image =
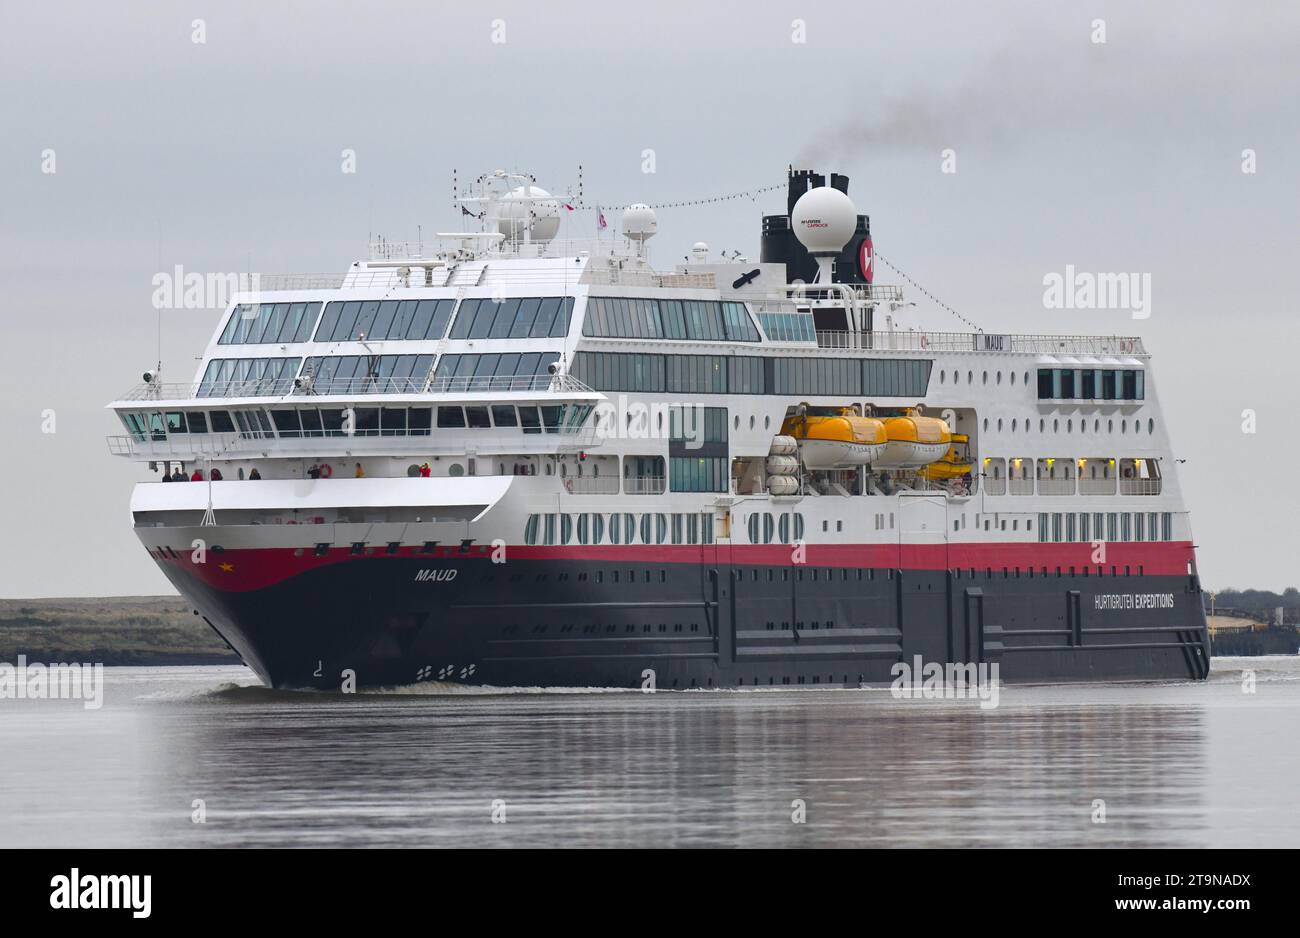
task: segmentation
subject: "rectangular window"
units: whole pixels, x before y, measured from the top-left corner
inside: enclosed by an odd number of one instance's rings
[[[1077,396],[1075,390],[1075,379],[1076,371],[1069,369],[1063,369],[1059,371],[1060,388],[1060,392],[1059,396],[1063,399],[1075,399]]]
[[[727,460],[723,458],[707,458],[673,457],[669,459],[670,489],[675,492],[724,492],[728,491]]]
[[[1050,399],[1054,396],[1053,391],[1052,369],[1046,368],[1040,368],[1038,371],[1038,397],[1041,399]]]

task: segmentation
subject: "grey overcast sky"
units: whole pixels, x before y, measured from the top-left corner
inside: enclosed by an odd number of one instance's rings
[[[134,383],[157,355],[151,279],[158,270],[296,272],[338,271],[364,254],[368,231],[402,239],[459,224],[448,202],[453,167],[468,176],[499,167],[531,171],[553,192],[574,183],[583,164],[588,202],[673,201],[778,184],[792,160],[846,173],[882,254],[987,331],[1132,333],[1146,338],[1188,499],[1206,585],[1280,589],[1300,582],[1300,487],[1295,412],[1300,6],[1292,2],[764,2],[546,3],[332,2],[3,2],[0,6],[0,258],[5,334],[0,344],[0,505],[0,596],[59,596],[172,592],[129,530],[128,493],[144,468],[107,454],[104,435],[122,432],[102,405]],[[697,240],[757,256],[760,215],[782,207],[781,193],[661,213],[654,259],[668,267]],[[1072,263],[1078,270],[1150,272],[1153,315],[1138,323],[1122,312],[1044,310],[1042,278]],[[219,310],[164,312],[162,350],[168,379],[188,381]],[[961,325],[916,293],[910,323],[938,330]],[[956,150],[957,173],[940,173],[943,149]],[[1257,411],[1258,433],[1242,433],[1244,409]],[[356,174],[341,172],[342,150],[356,151]],[[1244,149],[1256,151],[1257,173],[1242,173]],[[641,172],[644,149],[655,150],[656,173]],[[54,150],[56,173],[42,173],[44,150]],[[1106,43],[1093,43],[1095,19],[1105,20]],[[493,20],[505,21],[505,43],[493,43]],[[54,410],[56,433],[42,433],[44,411]],[[806,43],[792,42],[795,20],[805,21]],[[194,43],[194,19],[203,19],[206,42]],[[588,236],[589,215],[570,234]]]

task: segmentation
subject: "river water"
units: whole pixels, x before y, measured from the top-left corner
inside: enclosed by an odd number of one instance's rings
[[[1003,687],[996,709],[971,700],[901,700],[887,690],[803,689],[677,692],[503,691],[437,686],[343,695],[268,691],[243,667],[106,668],[103,707],[87,711],[79,701],[1,700],[0,846],[1201,846],[1300,846],[1300,657],[1214,659],[1211,679],[1202,683]],[[1256,672],[1253,694],[1243,686],[1246,668]]]

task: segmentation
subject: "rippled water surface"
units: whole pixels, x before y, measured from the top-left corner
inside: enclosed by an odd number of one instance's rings
[[[76,701],[1,701],[0,846],[531,846],[535,845],[822,846],[1299,846],[1300,658],[1217,659],[1208,683],[1003,687],[998,708],[984,711],[973,701],[897,700],[886,690],[632,692],[598,691],[499,692],[435,686],[348,695],[270,691],[242,667],[109,668],[103,709],[88,712]],[[1243,693],[1242,668],[1256,670],[1255,693]],[[205,802],[206,823],[192,821],[195,799]],[[797,800],[805,805],[806,823],[791,823]],[[1105,803],[1105,823],[1093,823],[1098,799]],[[503,807],[505,823],[492,823],[494,801]]]

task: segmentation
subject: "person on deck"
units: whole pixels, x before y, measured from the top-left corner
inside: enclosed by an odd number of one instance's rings
[[[320,469],[318,465],[313,464],[307,471],[308,477],[312,479],[320,479]]]
[[[427,478],[431,477],[431,468],[429,463],[425,461],[421,466],[419,471],[422,478]]]
[[[210,479],[213,481],[219,481],[223,480],[223,476],[221,472],[218,468],[213,468],[210,474]]]
[[[203,473],[201,469],[196,468],[190,477],[190,481],[203,481],[204,479]]]
[[[261,480],[261,476],[259,471],[257,468],[253,468],[250,473],[248,477],[249,480]]]
[[[188,480],[184,474],[182,466],[178,465],[176,469],[172,472],[171,481],[176,482],[182,482]]]
[[[355,463],[355,478],[365,478],[365,471],[360,463]]]

